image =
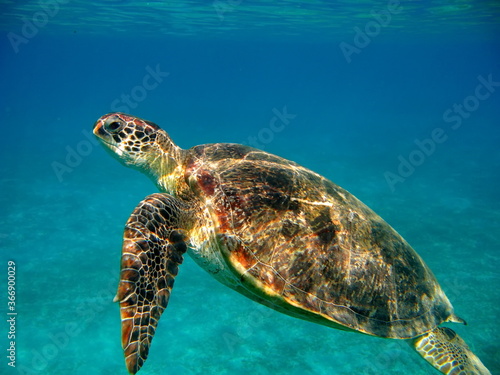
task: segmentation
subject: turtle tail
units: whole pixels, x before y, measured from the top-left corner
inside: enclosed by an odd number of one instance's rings
[[[473,353],[465,342],[456,332],[449,328],[445,327],[438,327],[432,331],[416,338],[411,341],[411,346],[428,362],[442,373],[452,375],[491,375],[490,371],[486,368],[477,356]]]

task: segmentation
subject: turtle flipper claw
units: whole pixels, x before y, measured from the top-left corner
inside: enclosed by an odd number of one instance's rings
[[[114,300],[120,303],[120,308],[122,324],[122,346],[124,351],[127,368],[131,374],[135,374],[145,362],[160,317],[167,305],[173,285],[174,279],[178,272],[178,265],[182,263],[186,246],[184,238],[179,229],[179,219],[181,215],[181,206],[174,197],[167,194],[152,194],[145,199],[135,208],[127,223],[125,228],[121,262],[121,271],[119,287]]]

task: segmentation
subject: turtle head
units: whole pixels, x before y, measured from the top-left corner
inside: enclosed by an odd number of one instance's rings
[[[166,176],[172,173],[176,166],[180,153],[180,148],[173,143],[167,133],[157,125],[152,122],[136,117],[122,113],[111,113],[105,115],[98,119],[94,126],[93,132],[106,149],[124,165],[137,169],[145,173],[158,183],[158,179]]]

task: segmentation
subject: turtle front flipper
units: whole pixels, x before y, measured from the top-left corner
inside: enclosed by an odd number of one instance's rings
[[[456,332],[449,328],[445,327],[439,327],[434,330],[412,340],[412,345],[417,352],[427,361],[433,366],[444,374],[455,375],[491,375],[490,371],[485,367],[477,356],[473,353],[465,342]]]
[[[181,219],[186,216],[186,205],[168,194],[152,194],[145,199],[136,207],[126,224],[122,252],[120,281],[117,294],[114,301],[119,301],[122,324],[122,342],[127,368],[130,373],[135,374],[141,367],[145,361],[160,317],[167,305],[173,285],[174,279],[178,272],[178,265],[182,263],[184,254],[187,248],[184,240],[183,227],[187,223]]]

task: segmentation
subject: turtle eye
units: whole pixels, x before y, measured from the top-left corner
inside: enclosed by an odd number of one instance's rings
[[[105,130],[111,134],[115,134],[122,130],[124,124],[117,121],[113,121],[108,123],[106,122],[104,125]]]

